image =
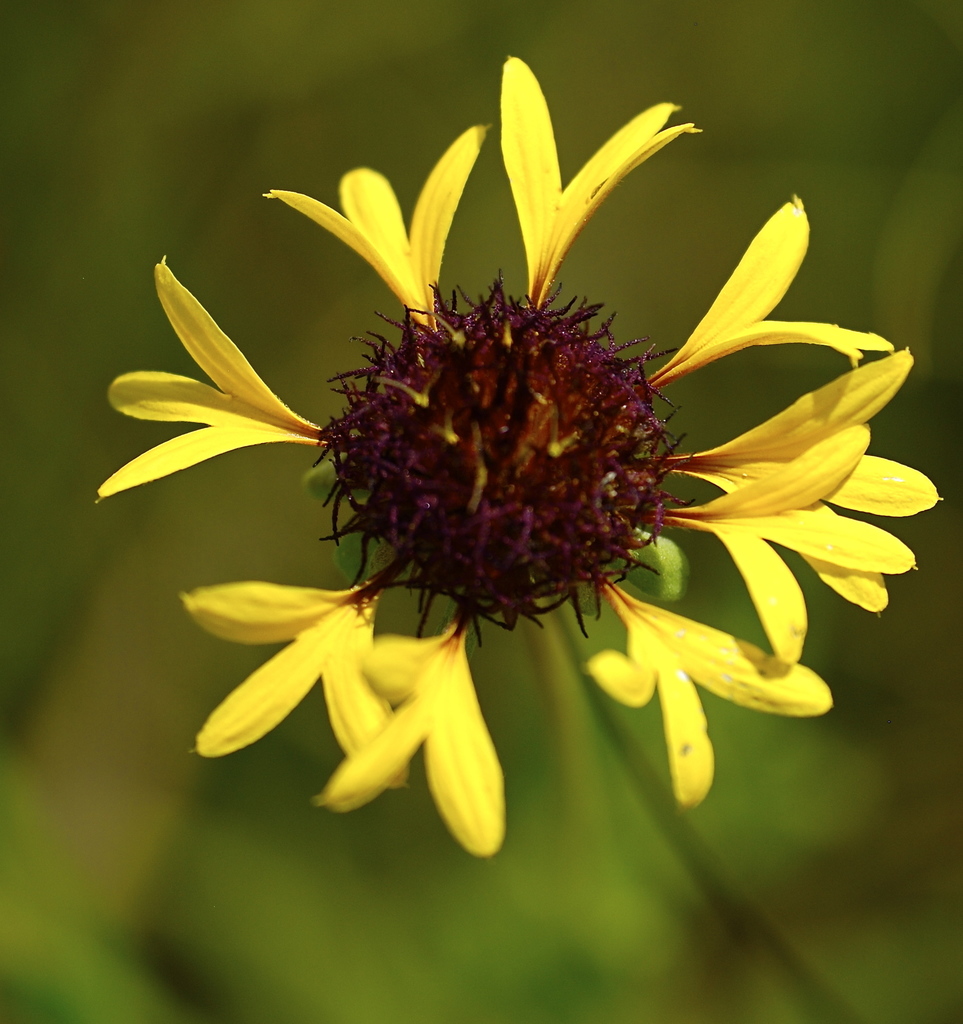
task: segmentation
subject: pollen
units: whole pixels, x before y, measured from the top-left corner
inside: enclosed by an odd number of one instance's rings
[[[392,326],[401,333],[396,343],[381,337],[368,341],[367,366],[337,378],[348,409],[322,431],[336,470],[334,501],[335,537],[361,533],[364,547],[387,544],[395,556],[370,584],[376,587],[401,586],[454,600],[463,616],[483,617],[513,628],[519,615],[533,617],[574,598],[578,588],[588,584],[598,592],[634,564],[633,553],[657,536],[667,495],[661,486],[672,450],[665,427],[652,405],[658,397],[645,378],[644,355],[628,356],[613,340],[610,319],[598,324],[600,305],[537,306],[507,298],[498,282],[483,300],[446,303],[437,295],[432,318],[415,314]]]

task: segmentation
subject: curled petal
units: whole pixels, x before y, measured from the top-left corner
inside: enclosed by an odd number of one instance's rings
[[[808,623],[805,601],[796,578],[779,555],[765,541],[751,535],[734,533],[719,528],[715,533],[725,545],[744,579],[757,612],[775,655],[780,661],[790,664],[797,662],[801,656]]]
[[[180,435],[149,450],[128,463],[105,481],[98,489],[98,496],[102,498],[160,478],[232,450],[272,442],[288,442],[317,445],[316,438],[265,427],[230,427],[212,426]]]
[[[910,516],[933,507],[940,499],[935,486],[923,473],[896,462],[868,455],[862,458],[850,476],[837,488],[826,495],[825,500],[837,505],[859,511],[897,517]]]
[[[586,665],[586,670],[603,690],[620,703],[632,707],[641,707],[649,702],[655,690],[657,675],[653,665],[629,657],[617,651],[609,649],[600,652],[591,657]]]
[[[387,659],[376,654],[365,659],[365,668],[380,685],[410,694],[381,733],[342,762],[316,801],[337,811],[350,810],[372,799],[389,786],[424,741],[429,785],[442,818],[455,838],[475,856],[491,856],[500,847],[504,834],[504,797],[502,772],[475,696],[466,656],[464,631],[454,626],[441,636],[424,639],[389,637],[380,649],[408,662],[408,672],[395,673],[387,667]]]
[[[408,699],[393,716],[388,726],[370,744],[354,752],[341,763],[315,802],[336,811],[347,811],[363,805],[376,797],[406,769],[411,757],[424,741],[434,723],[440,686],[444,685],[448,647],[459,642],[452,629],[440,636],[427,638],[386,637],[383,649],[391,652],[404,663],[397,673],[392,667],[384,677],[380,670],[388,667],[374,650],[368,650],[361,663],[368,680],[383,684],[387,690],[397,680],[403,680]]]
[[[755,646],[726,633],[641,601],[613,586],[607,590],[606,597],[629,631],[629,655],[641,664],[654,664],[660,676],[681,669],[693,680],[723,698],[752,709],[789,716],[809,716],[822,714],[832,706],[831,696],[825,683],[811,671],[798,664],[788,665],[766,655]]]
[[[798,664],[787,664],[730,635],[636,599],[614,585],[608,587],[604,595],[628,629],[629,658],[647,678],[656,678],[660,696],[674,792],[682,807],[692,807],[703,799],[713,778],[713,756],[701,703],[693,685],[693,680],[721,697],[752,709],[790,716],[822,715],[833,703],[827,685],[814,673]],[[610,656],[615,652],[602,652],[596,665],[600,684],[629,678],[626,666]]]
[[[871,612],[881,612],[888,605],[888,595],[884,578],[880,573],[846,568],[831,562],[809,556],[803,554],[804,558],[816,572],[821,580],[847,600]]]
[[[376,737],[386,726],[391,717],[391,711],[387,701],[372,691],[361,671],[363,658],[371,648],[374,620],[372,603],[362,605],[350,603],[341,607],[328,622],[331,638],[322,672],[322,683],[331,726],[339,745],[349,756],[359,751]],[[396,785],[405,780],[404,769],[388,785]]]
[[[374,690],[393,703],[399,703],[412,695],[419,683],[429,659],[436,655],[437,639],[428,640],[406,636],[382,634],[377,639],[362,663],[362,670]]]

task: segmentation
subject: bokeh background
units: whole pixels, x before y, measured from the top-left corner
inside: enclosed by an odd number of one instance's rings
[[[963,410],[963,8],[956,0],[407,0],[210,0],[36,0],[4,5],[0,30],[3,500],[0,730],[0,1019],[6,1024],[302,1024],[579,1022],[956,1024],[963,1019],[963,744],[960,444]],[[295,212],[260,197],[268,187],[295,189],[334,203],[339,175],[360,164],[388,173],[408,211],[433,160],[469,124],[495,123],[453,225],[442,282],[478,294],[501,269],[512,291],[524,290],[522,251],[497,143],[499,67],[509,53],[529,61],[549,97],[566,177],[615,129],[648,104],[672,99],[705,133],[680,139],[628,178],[580,239],[562,273],[565,290],[618,310],[618,334],[676,346],[697,322],[758,226],[795,192],[804,199],[814,227],[810,254],[779,315],[877,331],[915,352],[918,369],[874,425],[873,452],[914,464],[937,480],[945,500],[927,515],[890,524],[917,552],[921,570],[893,580],[891,607],[879,618],[847,605],[801,569],[813,622],[805,660],[833,685],[837,707],[818,721],[775,720],[705,697],[719,766],[714,791],[683,825],[656,812],[666,775],[657,705],[619,717],[657,776],[634,784],[577,685],[561,697],[538,686],[521,637],[490,630],[474,662],[478,690],[508,777],[509,840],[493,862],[473,861],[444,832],[416,767],[411,786],[344,817],[308,805],[339,758],[317,693],[257,746],[211,763],[188,753],[203,716],[268,653],[203,635],[180,610],[178,591],[241,578],[340,587],[323,534],[326,513],[299,485],[311,456],[296,446],[246,450],[95,506],[96,484],[172,429],[118,417],[104,396],[113,376],[136,368],[195,373],[156,302],[150,268],[163,254],[280,395],[317,422],[337,411],[327,379],[360,361],[350,338],[376,328],[395,301],[362,260]],[[846,369],[836,354],[800,346],[743,353],[699,373],[672,391],[693,447],[719,443]],[[760,635],[742,585],[718,544],[686,538],[694,573],[682,611],[755,640]],[[386,609],[384,628],[407,626],[403,600]],[[592,629],[595,645],[619,640],[606,618]]]

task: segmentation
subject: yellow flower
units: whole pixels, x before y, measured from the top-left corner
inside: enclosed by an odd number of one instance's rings
[[[101,486],[102,497],[234,448],[277,439],[318,446],[330,456],[334,540],[360,543],[361,558],[348,590],[325,591],[251,582],[204,588],[183,597],[189,613],[214,634],[244,643],[292,642],[240,685],[212,714],[197,737],[197,752],[216,757],[255,741],[280,722],[320,678],[336,737],[346,756],[316,801],[336,811],[356,808],[404,778],[412,755],[423,746],[431,795],[452,835],[472,854],[489,857],[501,847],[505,830],[503,774],[475,692],[464,643],[488,619],[510,628],[572,602],[579,616],[586,590],[608,603],[627,628],[627,654],[607,649],[590,658],[586,672],[612,697],[635,708],[660,695],[674,795],[685,808],[702,801],[713,780],[713,753],[695,683],[746,707],[789,716],[823,714],[833,703],[826,683],[799,663],[808,622],[799,583],[770,543],[798,550],[825,582],[851,601],[876,612],[887,604],[883,573],[902,573],[915,564],[908,547],[881,529],[837,514],[828,505],[899,517],[916,513],[938,501],[934,485],[916,470],[867,454],[870,418],[897,392],[913,362],[880,337],[827,324],[768,320],[806,255],[810,228],[800,200],[787,203],[764,224],[699,326],[663,366],[649,373],[645,356],[626,357],[605,324],[590,326],[601,306],[553,306],[552,287],[565,255],[594,212],[625,175],[694,125],[663,126],[677,108],[665,102],[643,112],[606,142],[563,190],[548,106],[530,68],[514,57],[505,64],[502,94],[502,151],[516,206],[528,264],[528,298],[508,298],[499,280],[479,302],[446,303],[437,286],[447,232],[485,134],[479,126],[462,133],[431,172],[407,228],[388,180],[366,167],[345,174],[339,190],[343,214],[298,192],[270,191],[341,239],[370,263],[406,308],[398,342],[372,342],[366,367],[342,377],[346,412],[323,429],[293,414],[267,389],[240,353],[162,264],[158,269],[158,293],[183,344],[221,390],[168,374],[130,374],[113,383],[110,400],[127,415],[209,424],[136,458]],[[676,452],[656,410],[664,389],[689,372],[748,346],[787,343],[827,345],[848,357],[854,369],[734,440],[702,453]],[[633,597],[618,584],[665,544],[663,529],[711,531],[724,543],[746,582],[773,653]],[[452,606],[448,625],[439,636],[372,638],[375,602],[389,586],[418,592],[426,622],[433,601],[441,597]],[[699,506],[681,506],[662,485],[672,472],[702,478],[725,493]],[[858,367],[867,350],[886,355]]]

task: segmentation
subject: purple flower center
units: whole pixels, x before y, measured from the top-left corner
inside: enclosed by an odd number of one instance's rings
[[[368,367],[338,376],[348,409],[322,432],[336,468],[334,537],[360,533],[364,550],[386,541],[394,555],[369,583],[374,589],[397,584],[454,600],[464,617],[485,617],[513,627],[519,615],[536,616],[572,598],[586,584],[596,591],[632,566],[634,553],[659,532],[666,493],[661,488],[670,450],[664,425],[652,408],[654,393],[643,375],[644,356],[622,357],[625,346],[614,346],[609,319],[594,330],[590,325],[601,306],[536,307],[506,298],[499,282],[487,298],[462,310],[436,296],[433,322],[409,315],[400,328],[401,341],[369,340]]]

